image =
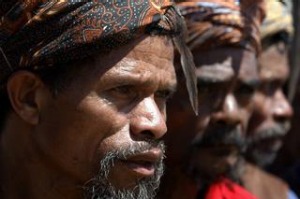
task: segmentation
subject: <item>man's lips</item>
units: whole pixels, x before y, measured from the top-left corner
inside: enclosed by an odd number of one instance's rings
[[[279,135],[274,134],[272,135],[271,133],[270,135],[258,137],[253,138],[252,141],[253,144],[267,142],[271,140],[282,140],[285,134],[281,135],[277,134]]]
[[[237,154],[239,153],[239,149],[234,145],[213,145],[215,146],[211,146],[203,147],[203,148],[206,152],[213,156],[220,157],[228,156],[232,154]]]
[[[120,161],[131,170],[135,172],[138,175],[145,177],[149,177],[153,175],[154,175],[155,171],[156,167],[155,169],[156,164],[160,161],[163,156],[163,154],[161,150],[159,149],[151,149],[151,150],[128,157],[127,159],[126,159]]]
[[[255,147],[259,148],[262,151],[270,153],[277,153],[280,148],[281,148],[282,144],[283,140],[282,142],[282,137],[277,136],[279,137],[274,137],[263,140],[262,140],[255,145]]]

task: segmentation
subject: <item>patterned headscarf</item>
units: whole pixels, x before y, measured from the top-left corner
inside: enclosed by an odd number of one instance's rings
[[[0,14],[1,20],[0,25],[1,69],[1,79],[7,72],[2,69],[14,70],[20,67],[34,67],[38,68],[77,59],[86,56],[96,49],[106,50],[126,43],[136,36],[139,32],[144,32],[148,25],[159,23],[167,8],[171,5],[169,1],[165,0],[159,0],[155,1],[145,0],[135,1],[131,0],[125,1],[115,1],[99,0],[93,1],[63,0],[1,0]]]
[[[291,36],[292,38],[294,29],[293,28],[293,22],[292,11],[290,7],[289,6],[291,2],[287,0],[283,1],[276,1],[272,0],[274,1],[267,1],[266,4],[266,17],[261,27],[261,38],[265,38],[273,35],[280,32],[285,32],[290,38]]]
[[[194,71],[194,66],[190,52],[182,40],[185,27],[185,22],[174,5],[168,0],[55,0],[0,0],[0,86],[3,87],[6,80],[12,72],[24,68],[35,70],[41,69],[65,63],[90,56],[97,51],[107,51],[111,49],[125,44],[139,36],[146,33],[155,33],[160,34],[173,35],[173,41],[178,50],[182,54],[181,60],[184,73],[187,81],[187,85],[194,110],[197,110],[197,100],[196,77]]]
[[[186,19],[188,28],[188,37],[187,42],[191,50],[198,49],[205,50],[220,46],[239,46],[253,51],[257,54],[260,49],[260,39],[259,30],[260,24],[264,17],[264,4],[263,0],[244,0],[240,2],[239,0],[192,0],[188,1],[181,1],[178,4],[182,13]]]

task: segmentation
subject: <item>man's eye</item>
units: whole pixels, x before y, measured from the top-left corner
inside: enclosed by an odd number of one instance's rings
[[[155,97],[158,98],[165,100],[167,100],[172,96],[172,92],[168,90],[161,90],[163,91],[158,91],[155,93]]]
[[[210,83],[198,82],[197,86],[199,95],[212,95],[212,93],[223,93],[227,90],[228,86],[228,82],[216,83]]]
[[[197,84],[198,92],[200,95],[209,94],[213,89],[214,91],[215,86],[216,88],[217,86],[216,84],[206,83],[208,82],[203,82],[199,81]]]
[[[277,90],[281,88],[280,85],[272,84],[262,84],[259,89],[266,95],[271,96],[273,96],[276,91]]]
[[[198,86],[198,92],[201,96],[201,94],[206,94],[210,93],[211,89],[207,86]]]
[[[122,99],[136,99],[134,98],[138,97],[138,91],[137,93],[133,86],[127,85],[123,86],[121,86],[110,89],[109,92],[114,96],[112,97],[116,97]]]
[[[254,94],[255,90],[256,89],[250,86],[244,85],[240,86],[235,92],[236,94],[241,95],[245,95],[250,96]]]

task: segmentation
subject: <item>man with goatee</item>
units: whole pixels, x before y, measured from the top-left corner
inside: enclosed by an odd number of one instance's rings
[[[183,68],[187,77],[187,84],[194,107],[196,107],[193,65],[188,51],[181,39],[184,29],[183,20],[172,3],[167,0],[86,1],[3,0],[0,4],[0,105],[1,126],[0,143],[0,199],[78,199],[82,198],[93,199],[153,199],[163,173],[164,143],[160,140],[166,134],[166,101],[176,88],[176,77],[173,62],[175,44],[178,51],[182,52]]]

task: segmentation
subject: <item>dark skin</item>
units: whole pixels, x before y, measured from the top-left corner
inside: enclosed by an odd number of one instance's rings
[[[167,130],[166,123],[166,101],[176,88],[176,78],[173,63],[173,48],[171,42],[163,37],[145,37],[139,41],[135,41],[108,54],[96,56],[93,62],[95,70],[87,70],[79,76],[64,90],[54,97],[50,91],[36,74],[26,71],[21,71],[12,75],[8,81],[7,88],[9,96],[13,109],[10,113],[1,134],[1,198],[46,198],[53,199],[68,198],[73,199],[82,198],[82,186],[96,174],[99,168],[99,162],[105,153],[126,146],[142,142],[146,139],[158,140],[164,136]],[[133,188],[137,180],[153,175],[153,169],[144,167],[137,161],[133,167],[125,162],[116,162],[109,176],[109,181],[117,188]],[[164,154],[157,148],[152,148],[139,156],[153,162]]]
[[[244,135],[252,109],[251,99],[258,82],[258,78],[256,68],[256,57],[252,52],[239,48],[224,47],[205,52],[199,51],[193,51],[194,58],[197,67],[199,110],[199,116],[195,118],[192,114],[187,102],[186,91],[181,87],[175,99],[170,102],[170,111],[179,113],[177,114],[170,114],[168,120],[168,126],[170,134],[166,138],[166,144],[168,145],[167,156],[167,168],[165,177],[163,182],[171,184],[172,180],[175,185],[168,185],[175,187],[175,193],[171,193],[166,190],[172,189],[166,185],[161,192],[162,197],[177,198],[195,198],[196,191],[201,184],[194,183],[189,179],[193,179],[200,182],[213,180],[226,173],[229,168],[236,164],[240,154],[237,147],[233,145],[222,144],[222,140],[218,140],[221,144],[215,145],[208,144],[204,147],[197,147],[202,144],[202,138],[209,133],[208,129],[220,124],[224,127],[229,126],[239,130]],[[187,197],[187,192],[194,192]],[[181,179],[174,182],[177,176]],[[192,176],[187,177],[187,173]],[[179,187],[183,187],[180,191]]]
[[[247,155],[250,161],[262,167],[266,166],[272,162],[276,156],[277,152],[281,148],[283,136],[287,133],[292,115],[294,114],[290,104],[287,99],[285,93],[284,95],[283,87],[289,75],[289,70],[286,45],[282,42],[280,42],[269,47],[263,51],[259,60],[259,75],[261,82],[261,84],[253,99],[254,103],[254,112],[250,121],[248,135],[251,142]]]

